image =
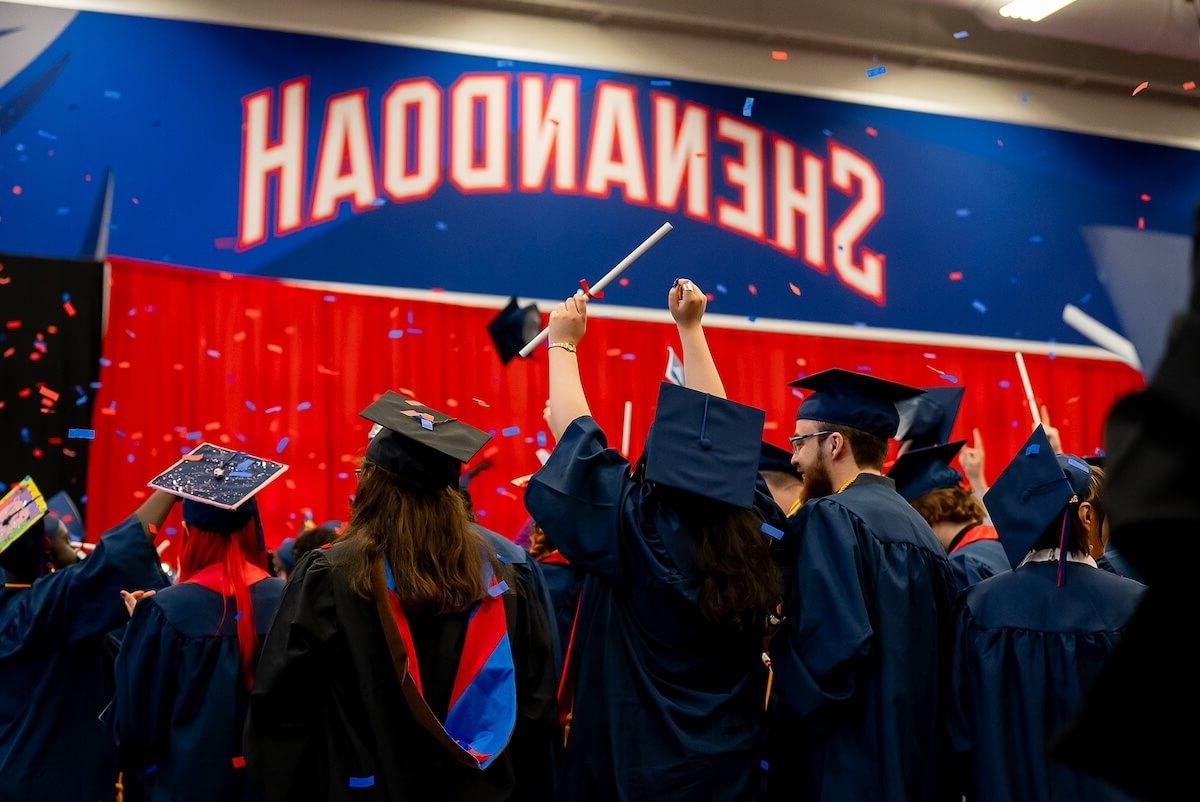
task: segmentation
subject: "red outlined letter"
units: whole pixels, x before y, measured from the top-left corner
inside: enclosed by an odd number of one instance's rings
[[[793,257],[798,255],[796,235],[796,216],[803,217],[803,259],[806,264],[822,273],[829,272],[825,261],[826,219],[824,164],[822,160],[807,150],[801,149],[803,179],[801,188],[796,186],[796,145],[789,141],[775,136],[773,143],[774,149],[774,185],[775,235],[771,245]]]
[[[723,198],[717,198],[717,220],[720,225],[760,241],[765,241],[764,182],[764,135],[761,129],[722,114],[717,117],[717,139],[740,146],[740,161],[726,156],[721,159],[725,181],[730,186],[741,190],[741,202],[736,205]]]
[[[344,200],[351,199],[354,211],[363,211],[371,208],[376,198],[375,171],[367,105],[367,90],[359,89],[330,97],[327,102],[311,203],[311,222],[316,223],[331,219],[336,216],[338,206]]]
[[[441,181],[441,90],[434,82],[426,78],[396,82],[383,97],[383,135],[382,173],[384,190],[390,199],[397,202],[410,201],[427,197],[433,193]],[[415,137],[413,166],[409,170],[410,133],[415,130]],[[410,111],[415,123],[410,126]]]
[[[265,89],[243,98],[242,155],[237,249],[244,250],[266,241],[268,179],[274,174],[277,186],[275,235],[283,235],[302,227],[303,193],[309,79],[305,77],[284,83],[280,90],[280,119],[277,139],[270,140],[273,90]]]
[[[648,201],[647,185],[640,124],[636,106],[636,90],[632,86],[599,80],[596,87],[585,179],[585,194],[605,198],[610,195],[612,185],[621,184],[625,201],[642,204]]]
[[[523,192],[538,192],[544,190],[548,167],[553,156],[553,189],[557,192],[574,192],[577,187],[578,118],[580,78],[572,76],[552,78],[547,92],[545,75],[522,75],[519,80],[520,126],[520,148],[519,187]]]
[[[682,118],[678,115],[676,98],[656,92],[652,97],[654,133],[655,205],[667,211],[678,211],[680,193],[686,180],[686,215],[705,222],[710,220],[710,182],[708,124],[709,116],[706,107],[686,102]]]
[[[854,182],[859,184],[858,198],[838,221],[832,231],[834,269],[839,278],[846,286],[881,306],[885,305],[885,255],[862,246],[860,262],[856,262],[855,251],[864,235],[883,214],[883,181],[871,162],[859,154],[830,139],[829,144],[829,161],[832,185],[848,196],[852,194]]]
[[[462,193],[507,191],[511,190],[509,158],[509,114],[510,78],[509,74],[468,74],[457,80],[451,89],[451,103],[450,180]],[[476,124],[476,109],[481,110],[482,124],[481,136],[482,142],[477,150]]]

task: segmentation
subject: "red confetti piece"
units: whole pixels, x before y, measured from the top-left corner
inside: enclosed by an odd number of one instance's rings
[[[43,456],[43,451],[39,448],[35,448],[32,453],[32,457],[39,459]]]
[[[232,766],[239,769],[246,767],[246,761],[244,756],[237,756],[232,759]]]
[[[14,185],[12,188],[12,194],[16,196],[20,196],[23,192],[22,186],[18,185]]]
[[[63,308],[66,313],[69,317],[73,317],[76,315],[76,311],[72,303],[70,301],[63,303]]]
[[[868,127],[864,130],[869,136],[874,137],[878,137],[878,131],[873,127]]]
[[[798,367],[805,367],[807,364],[807,360],[803,358],[798,358],[795,360]]]
[[[490,408],[490,404],[489,404],[481,399],[473,397],[472,400],[473,401],[480,406],[486,408]]]
[[[195,462],[203,460],[203,456],[198,454],[190,454],[183,457],[182,458],[183,461],[191,462]]]
[[[63,448],[62,452],[65,456],[73,458],[77,457],[77,453],[69,448]]]
[[[630,282],[629,277],[621,277],[618,282],[620,286],[625,287],[629,286]]]
[[[234,275],[230,272],[222,271],[218,273],[220,279],[227,280],[232,280]]]
[[[1140,195],[1140,200],[1144,202],[1148,202],[1151,200],[1151,196],[1148,194],[1144,193]]]
[[[753,284],[748,284],[748,290],[752,296],[757,296],[758,292],[757,287]]]
[[[496,455],[500,450],[499,446],[493,445],[486,449],[483,453],[484,459],[488,459]]]
[[[48,437],[47,440],[48,444],[53,445],[61,445],[63,441],[61,437]]]
[[[322,365],[317,365],[317,371],[319,374],[333,376],[338,376],[339,372],[327,368]]]
[[[460,404],[457,400],[453,398],[447,398],[446,401],[446,405],[451,408],[455,408]]]
[[[959,271],[954,271],[949,274],[949,280],[957,282],[957,281],[961,281],[963,277],[963,273]]]
[[[52,402],[58,401],[59,394],[46,386],[44,384],[38,388],[41,395]]]
[[[6,322],[6,330],[12,330],[19,329],[22,324],[20,320],[11,320]]]
[[[784,61],[788,60],[788,53],[785,51],[771,51],[771,58],[776,61]]]
[[[415,393],[410,389],[401,387],[397,390],[402,394],[409,397],[411,399],[415,399]]]
[[[275,344],[267,344],[266,349],[273,353],[279,354],[283,354],[284,350],[282,346]]]
[[[213,431],[220,428],[221,424],[218,420],[213,422],[210,422],[205,425],[205,431]]]
[[[58,330],[57,326],[51,325],[47,327],[48,333],[52,335],[57,334]]]
[[[15,352],[15,347],[10,347],[4,351],[4,355],[3,353],[4,358],[8,358],[12,356]]]
[[[1138,218],[1137,226],[1139,230],[1145,230],[1145,220],[1143,216]]]
[[[1182,89],[1185,91],[1193,91],[1196,87],[1196,82],[1192,81],[1187,81],[1182,84]]]
[[[799,287],[793,283],[789,282],[788,286],[790,290],[794,295],[798,297],[801,295],[801,291]]]
[[[1133,90],[1132,95],[1135,96],[1144,90],[1149,87],[1150,83],[1148,81],[1144,81],[1140,84]]]

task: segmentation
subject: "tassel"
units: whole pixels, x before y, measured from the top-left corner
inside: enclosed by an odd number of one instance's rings
[[[1063,513],[1063,523],[1061,531],[1058,552],[1058,562],[1056,583],[1056,587],[1062,588],[1065,579],[1066,547],[1066,537],[1068,528],[1070,513],[1070,508]]]

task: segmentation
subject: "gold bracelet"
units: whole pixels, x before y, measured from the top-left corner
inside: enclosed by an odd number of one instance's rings
[[[576,353],[576,346],[572,343],[564,341],[560,342],[549,343],[548,349],[561,348],[571,353]]]

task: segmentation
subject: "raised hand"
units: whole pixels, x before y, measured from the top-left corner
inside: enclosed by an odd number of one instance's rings
[[[1053,448],[1055,454],[1060,454],[1064,453],[1061,442],[1059,430],[1050,423],[1050,419],[1046,404],[1040,407],[1042,422],[1046,436]]]
[[[679,328],[691,328],[699,325],[707,304],[707,298],[705,294],[692,280],[685,278],[678,278],[668,293],[668,307]]]
[[[981,494],[987,490],[986,480],[984,476],[985,460],[984,446],[980,430],[974,427],[973,432],[974,446],[964,446],[959,453],[960,462],[966,474],[969,483],[975,492]]]
[[[567,299],[551,312],[549,322],[549,334],[548,339],[551,344],[563,342],[575,345],[582,339],[586,331],[588,297],[580,293]]]

